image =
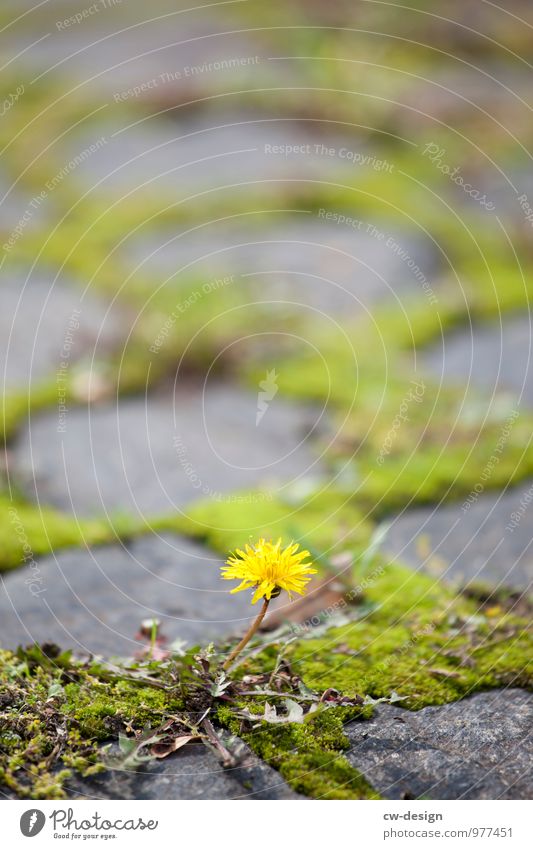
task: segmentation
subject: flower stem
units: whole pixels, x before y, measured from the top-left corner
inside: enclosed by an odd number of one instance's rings
[[[258,630],[264,618],[267,611],[270,599],[265,598],[263,604],[261,611],[245,635],[236,647],[235,647],[226,660],[223,665],[223,669],[227,669],[233,661],[242,651],[246,645]]]

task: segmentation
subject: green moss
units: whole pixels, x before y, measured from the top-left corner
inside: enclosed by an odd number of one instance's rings
[[[10,391],[4,396],[0,421],[0,444],[4,444],[15,435],[18,428],[27,418],[29,414],[51,407],[57,402],[57,385],[50,381],[44,381],[40,384],[33,387],[30,393],[26,388],[22,391]]]
[[[364,598],[371,607],[368,613],[350,624],[328,631],[324,637],[299,641],[289,650],[288,657],[309,686],[318,689],[332,687],[351,693],[355,692],[375,698],[388,697],[394,691],[404,698],[402,705],[411,709],[454,701],[478,690],[513,685],[531,688],[533,684],[532,639],[527,620],[502,610],[481,609],[470,599],[457,595],[431,579],[396,565],[389,565],[365,591]]]
[[[65,686],[65,703],[62,709],[63,713],[73,719],[81,737],[97,740],[108,739],[113,731],[115,732],[133,720],[136,726],[141,728],[148,724],[154,726],[162,723],[167,715],[180,707],[180,700],[170,697],[160,689],[139,686],[126,681],[109,682],[101,681],[96,677],[87,675],[81,684],[73,683]]]
[[[217,550],[223,553],[242,545],[244,540],[261,536],[268,538],[284,537],[304,543],[320,556],[320,552],[330,552],[339,544],[346,548],[360,549],[366,546],[373,528],[345,493],[333,488],[319,477],[304,487],[288,487],[281,491],[284,498],[266,491],[237,492],[213,501],[207,499],[196,502],[189,506],[184,514],[156,519],[150,525],[157,530],[174,530],[202,539]]]
[[[63,782],[75,771],[87,776],[104,769],[95,744],[113,738],[125,729],[140,731],[147,727],[157,727],[184,708],[183,700],[170,691],[120,679],[120,669],[109,678],[105,668],[73,663],[68,653],[61,654],[49,647],[50,656],[34,646],[26,652],[0,652],[0,676],[5,694],[0,715],[0,781],[21,797],[42,798],[64,798]],[[276,732],[270,728],[252,732],[245,737],[263,757],[276,768],[297,791],[321,798],[378,798],[371,787],[347,762],[341,754],[347,745],[343,732],[343,721],[355,715],[364,716],[365,710],[344,708],[321,712],[309,724],[288,726]],[[226,706],[219,709],[221,722],[234,731],[239,723]],[[59,733],[62,764],[68,768],[57,771],[51,767],[58,754],[57,729]],[[158,664],[152,663],[152,674],[156,673]]]
[[[234,718],[230,710],[221,707],[218,716],[219,720],[237,735],[240,731],[243,738],[262,759],[279,772],[295,791],[314,798],[323,799],[376,799],[380,797],[367,781],[348,763],[342,752],[350,746],[343,730],[343,722],[365,713],[360,709],[329,709],[305,724],[291,724],[282,728],[264,725],[242,735],[241,723]]]
[[[30,564],[34,557],[45,555],[62,548],[104,544],[125,538],[141,531],[142,527],[123,516],[108,519],[79,520],[51,508],[39,508],[20,499],[11,500],[7,495],[0,495],[0,573],[24,564]]]
[[[250,332],[289,328],[316,342],[322,358],[281,355],[278,368],[280,388],[289,398],[327,403],[339,431],[328,458],[334,471],[340,473],[335,493],[309,492],[300,504],[293,494],[249,504],[241,500],[195,504],[185,517],[163,517],[156,524],[203,538],[223,552],[256,530],[295,537],[319,550],[329,550],[340,541],[357,547],[367,539],[372,527],[365,517],[371,509],[373,519],[414,502],[432,502],[441,497],[460,498],[469,494],[498,440],[502,421],[492,416],[484,423],[483,398],[461,409],[463,389],[443,391],[427,382],[424,405],[411,407],[409,428],[402,428],[382,466],[375,462],[411,379],[413,351],[472,319],[484,320],[526,306],[532,293],[531,256],[520,226],[510,223],[513,248],[489,216],[453,207],[453,192],[459,191],[421,152],[424,129],[415,145],[398,140],[378,111],[375,125],[359,129],[374,134],[372,153],[393,166],[384,173],[368,168],[354,168],[354,179],[332,180],[328,185],[296,181],[283,185],[283,197],[257,185],[207,193],[190,202],[159,191],[138,190],[117,201],[92,192],[84,194],[74,172],[52,194],[55,208],[67,213],[52,233],[48,227],[26,231],[7,261],[25,266],[38,255],[40,268],[59,269],[110,299],[119,292],[124,307],[142,308],[135,331],[119,359],[106,362],[111,388],[125,394],[145,388],[149,369],[151,386],[175,370],[176,361],[185,353],[184,368],[202,369],[226,348],[220,368],[256,385],[267,361],[270,368],[278,352],[267,347],[236,356],[231,342]],[[378,226],[384,233],[415,231],[434,244],[442,259],[442,273],[429,281],[437,297],[436,304],[421,296],[388,306],[376,305],[370,317],[341,323],[341,332],[305,318],[266,316],[260,308],[242,310],[243,281],[195,300],[155,356],[148,350],[171,311],[206,281],[191,272],[167,281],[148,262],[133,274],[128,264],[128,244],[152,233],[175,235],[185,228],[226,216],[242,217],[252,232],[301,213],[315,217],[321,209],[342,212]],[[88,95],[64,96],[60,81],[37,82],[5,117],[5,142],[20,134],[6,152],[7,167],[23,175],[25,186],[38,188],[63,165],[64,149],[48,144],[80,120],[76,133],[99,127],[98,120],[82,121],[95,106]],[[58,546],[111,539],[107,526],[95,523],[80,534],[70,519],[46,510],[44,521],[25,506],[32,547],[37,555]],[[533,456],[528,449],[522,458],[522,445],[528,442],[533,420],[523,413],[485,487],[496,488],[532,474]],[[29,401],[26,392],[10,394],[5,401],[4,437],[10,439],[29,413],[55,405],[57,388],[52,380],[33,388]],[[306,72],[318,75],[317,107],[333,95],[329,86],[342,89],[351,77],[350,63],[310,61]],[[297,36],[309,41],[310,56],[334,55],[349,58],[342,34],[315,28]],[[465,168],[480,167],[474,147],[450,129],[438,135],[449,159]],[[6,542],[3,569],[21,562],[17,541],[11,540],[4,521],[0,535]],[[415,58],[391,45],[399,71],[409,73]],[[29,170],[25,167],[36,142],[48,152],[45,164],[39,157]],[[343,93],[334,103],[341,116],[355,96]],[[124,107],[132,117],[142,117],[144,107],[131,102]],[[516,151],[498,142],[509,162]],[[246,96],[230,95],[232,102],[248,103]],[[263,97],[282,97],[278,89]],[[7,89],[18,80],[6,77]],[[423,54],[415,62],[428,63]]]
[[[55,646],[34,647],[14,653],[0,650],[0,680],[2,693],[0,703],[0,781],[20,797],[38,798],[64,798],[63,782],[75,771],[86,776],[105,769],[96,743],[114,738],[121,732],[141,731],[147,726],[156,727],[181,708],[181,700],[171,692],[123,679],[119,670],[111,675],[106,667],[74,661],[68,652],[61,654]]]
[[[466,395],[463,385],[439,387],[437,382],[415,370],[413,353],[421,342],[427,342],[443,323],[426,307],[404,314],[375,310],[375,326],[360,321],[334,339],[324,334],[318,339],[320,354],[279,358],[271,362],[278,374],[280,391],[290,398],[301,401],[328,402],[335,429],[335,441],[326,443],[326,457],[339,474],[336,485],[341,486],[343,475],[350,480],[356,506],[375,518],[414,502],[426,503],[467,497],[483,475],[484,490],[497,489],[533,475],[533,450],[530,445],[533,416],[525,410],[517,414],[516,401],[510,394],[489,400],[471,388]],[[247,363],[244,377],[250,384],[256,386],[261,373],[260,365]],[[457,322],[457,305],[450,304],[444,317],[450,327]]]
[[[404,146],[390,147],[390,139],[374,152],[381,157],[389,155],[396,168],[386,175],[369,170],[357,171],[357,185],[289,185],[287,206],[313,215],[323,208],[378,222],[383,232],[414,229],[436,243],[450,267],[445,288],[436,278],[429,281],[439,297],[436,305],[423,296],[394,306],[376,307],[370,318],[342,325],[347,337],[339,341],[337,332],[307,318],[290,316],[286,326],[316,341],[329,369],[311,358],[283,358],[280,383],[290,396],[340,404],[342,416],[354,400],[354,375],[358,376],[356,407],[358,422],[374,416],[382,385],[393,402],[396,388],[405,378],[405,357],[400,356],[436,339],[444,331],[476,318],[484,319],[527,306],[531,293],[531,259],[527,250],[517,258],[505,237],[488,228],[486,218],[470,213],[458,217],[430,194],[450,182],[417,151]],[[69,272],[75,280],[88,281],[108,299],[120,291],[123,304],[143,309],[135,332],[120,360],[121,376],[118,380],[118,363],[111,365],[113,387],[128,393],[145,387],[148,369],[153,383],[175,369],[176,360],[186,353],[184,367],[204,367],[226,347],[225,367],[240,368],[232,359],[232,342],[245,332],[264,331],[270,320],[260,308],[240,308],[243,297],[243,281],[196,300],[187,310],[186,321],[176,322],[156,357],[148,348],[175,307],[206,282],[190,271],[166,282],[149,264],[132,274],[127,263],[127,241],[117,248],[122,236],[133,239],[166,226],[172,235],[178,227],[227,214],[246,217],[246,226],[261,228],[271,220],[280,221],[279,202],[258,189],[212,193],[191,203],[134,194],[111,208],[103,198],[85,197],[68,181],[77,203],[54,233],[26,233],[12,259],[25,263],[39,252],[41,263]],[[5,431],[9,437],[25,415],[26,396],[8,398]],[[44,386],[32,393],[32,410],[54,403],[54,387]],[[391,404],[378,410],[377,429],[387,426]],[[274,351],[267,348],[259,354],[257,369],[263,370],[266,357],[270,365]],[[278,334],[285,326],[278,313],[271,320]],[[418,222],[418,209],[425,208],[423,229]],[[428,464],[435,460],[428,442]],[[521,245],[517,228],[514,248]],[[392,199],[402,197],[401,210]],[[457,145],[449,150],[459,157]],[[249,215],[250,211],[261,209],[261,214]],[[453,274],[462,282],[453,285]],[[236,359],[248,363],[248,355]],[[384,375],[386,351],[388,372]],[[417,174],[416,182],[408,174]]]
[[[350,624],[329,629],[324,636],[313,638],[313,630],[293,631],[298,638],[284,650],[284,657],[291,665],[292,672],[301,676],[309,687],[319,692],[332,687],[352,697],[356,694],[376,699],[389,697],[396,691],[402,707],[414,710],[457,700],[480,690],[508,686],[533,687],[532,637],[529,628],[529,619],[508,613],[492,603],[486,609],[475,600],[458,595],[429,578],[396,565],[375,568],[365,582],[363,595],[357,593]],[[368,783],[353,770],[341,754],[348,744],[342,728],[344,721],[369,717],[372,708],[331,709],[303,726],[272,727],[264,724],[246,734],[245,738],[254,751],[279,771],[295,790],[317,798],[377,798]],[[246,663],[246,672],[272,670],[278,651],[274,644]],[[219,719],[235,733],[239,733],[239,723],[226,708],[221,708]]]
[[[284,656],[291,665],[292,672],[301,676],[308,686],[318,691],[333,687],[351,696],[358,694],[376,699],[398,694],[402,707],[414,710],[457,700],[480,690],[513,685],[533,689],[532,637],[528,625],[529,620],[506,612],[503,607],[480,607],[476,601],[454,593],[431,579],[395,565],[376,570],[366,583],[363,597],[356,595],[361,612],[350,624],[328,630],[324,636],[313,638],[312,631],[294,631],[300,638],[284,649]],[[254,751],[280,772],[296,791],[318,798],[378,798],[372,788],[348,763],[341,753],[348,744],[342,728],[344,721],[370,716],[371,707],[330,710],[301,726],[272,727],[264,724],[246,734],[245,739]],[[271,646],[246,663],[246,671],[250,673],[272,669],[277,651],[276,646]],[[229,710],[222,707],[219,719],[237,734],[242,729]]]

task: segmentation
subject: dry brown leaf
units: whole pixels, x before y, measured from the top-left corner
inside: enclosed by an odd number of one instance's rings
[[[340,582],[331,578],[325,579],[314,578],[310,581],[307,589],[306,596],[289,603],[286,597],[281,596],[267,615],[260,630],[266,631],[275,629],[285,622],[289,621],[298,624],[312,620],[314,616],[332,608],[342,610],[346,603],[342,604],[345,592]]]
[[[184,746],[190,741],[199,739],[198,735],[184,735],[175,738],[168,743],[156,743],[151,748],[151,754],[156,758],[161,759],[166,757]]]
[[[458,672],[440,668],[432,668],[427,671],[434,677],[451,678],[460,678],[460,673]]]

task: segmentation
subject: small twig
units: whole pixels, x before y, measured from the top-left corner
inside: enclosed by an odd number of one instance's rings
[[[61,750],[61,744],[56,744],[49,756],[45,759],[44,763],[46,769],[49,769],[52,765],[56,758],[59,754]]]

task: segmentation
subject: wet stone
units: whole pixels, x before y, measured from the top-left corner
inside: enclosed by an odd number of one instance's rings
[[[353,218],[345,222],[326,218],[327,210],[321,210],[316,214],[296,213],[289,219],[252,226],[247,221],[214,223],[188,233],[162,232],[128,245],[125,259],[135,271],[157,270],[165,281],[165,288],[174,288],[185,298],[187,293],[179,282],[187,278],[213,280],[235,275],[241,297],[252,303],[268,301],[299,315],[305,307],[328,314],[356,313],[368,309],[376,300],[423,293],[423,280],[428,280],[438,267],[438,258],[431,243],[414,233],[393,232]]]
[[[371,721],[350,723],[345,729],[352,745],[347,757],[351,764],[360,771],[385,799],[530,799],[532,789],[532,756],[531,727],[533,720],[533,695],[517,688],[477,694],[458,702],[437,707],[429,707],[413,712],[391,705],[377,705]]]
[[[413,509],[394,519],[383,543],[383,550],[400,561],[450,582],[463,585],[473,582],[487,582],[496,587],[509,586],[519,590],[527,590],[533,579],[533,551],[531,545],[531,523],[529,512],[533,506],[533,485],[529,482],[515,489],[500,493],[475,494],[465,502]]]
[[[420,355],[420,363],[436,378],[450,384],[465,386],[465,391],[470,387],[492,393],[505,392],[515,398],[517,404],[533,406],[533,371],[531,363],[532,332],[529,315],[506,318],[502,323],[483,325],[448,335],[439,343]]]
[[[130,543],[76,550],[65,550],[39,560],[31,570],[23,568],[3,576],[0,592],[0,645],[11,649],[34,642],[52,642],[83,654],[129,657],[147,645],[138,634],[143,620],[157,618],[161,623],[161,631],[170,641],[181,640],[188,645],[205,644],[211,640],[242,633],[256,613],[248,593],[232,595],[220,579],[221,559],[207,548],[173,534],[144,536]]]
[[[10,457],[10,468],[29,496],[79,515],[98,515],[121,512],[137,515],[170,514],[178,507],[200,498],[223,500],[227,494],[260,486],[288,485],[306,474],[323,470],[311,447],[321,425],[321,411],[291,404],[275,396],[258,422],[258,396],[227,385],[207,384],[205,392],[185,386],[176,390],[174,396],[122,399],[117,402],[70,410],[59,430],[57,414],[47,413],[33,418],[28,428],[14,444]]]
[[[125,330],[116,312],[108,312],[105,302],[90,293],[85,294],[77,287],[41,274],[32,274],[28,278],[6,274],[0,288],[0,360],[5,368],[5,387],[25,392],[30,384],[44,378],[53,378],[65,362],[64,377],[71,366],[83,357],[103,357],[120,346]]]

